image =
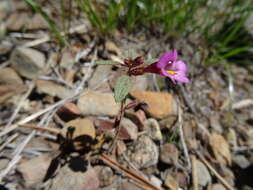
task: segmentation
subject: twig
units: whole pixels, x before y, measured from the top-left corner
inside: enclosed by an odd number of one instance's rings
[[[35,86],[34,82],[32,82],[29,87],[28,91],[26,93],[22,98],[19,103],[17,107],[10,118],[6,126],[4,127],[7,128],[12,124],[12,123],[15,119],[18,113],[23,105],[24,102],[30,94],[34,88]]]
[[[54,104],[50,106],[49,107],[35,113],[19,121],[7,128],[1,132],[0,133],[0,137],[7,134],[16,129],[20,126],[19,125],[25,124],[29,122],[46,113],[51,110],[59,107],[65,104],[65,103],[73,101],[85,95],[86,95],[87,91],[83,92],[79,92],[81,93],[74,95],[71,97],[61,100]],[[104,83],[110,79],[110,77],[108,77],[99,84],[92,89],[92,90],[96,90],[98,88]]]
[[[13,141],[18,135],[17,133],[13,134],[12,136],[8,137],[7,141],[0,146],[0,152],[3,148],[4,150],[4,146],[5,147]]]
[[[41,155],[41,152],[52,152],[53,150],[54,149],[44,148],[27,148],[23,149],[22,153],[25,154],[34,155],[36,156]],[[16,149],[17,147],[18,146],[14,144],[10,144],[5,147],[12,149]]]
[[[23,33],[15,32],[11,32],[10,35],[11,37],[16,38],[31,39],[39,39],[37,38],[41,37],[39,38],[44,37],[46,36],[40,36],[42,35],[38,36],[38,34],[30,33]]]
[[[89,45],[88,47],[80,52],[77,53],[75,57],[75,62],[79,62],[81,58],[86,57],[91,51],[95,46],[96,42],[96,39],[94,39]]]
[[[29,134],[25,139],[15,150],[12,154],[13,154],[13,158],[9,163],[7,167],[0,173],[0,180],[1,182],[3,177],[4,178],[11,170],[19,161],[22,157],[22,155],[21,154],[25,147],[30,141],[34,136],[36,133],[35,129],[34,131],[33,129],[32,133]],[[41,125],[45,122],[47,118],[50,113],[50,111],[48,114],[44,116],[42,120],[40,121],[39,125]]]
[[[43,43],[50,41],[50,39],[51,39],[49,35],[47,35],[39,39],[34,40],[24,44],[23,47],[31,47],[36,46]],[[85,25],[79,25],[70,29],[69,33],[66,34],[71,34],[85,29],[88,27]],[[64,32],[61,32],[61,35],[65,35]]]
[[[2,182],[3,177],[7,175],[12,168],[19,162],[22,157],[21,155],[16,155],[18,156],[14,157],[14,159],[12,159],[10,163],[8,165],[0,174],[0,182]]]
[[[190,111],[196,115],[197,115],[197,113],[196,109],[193,105],[192,102],[189,97],[187,92],[185,90],[184,86],[182,84],[178,84],[179,88],[180,91],[187,106],[189,107]]]
[[[196,154],[199,158],[211,171],[220,181],[228,190],[234,190],[234,188],[220,175],[211,165],[199,152],[195,151]]]
[[[82,80],[79,85],[76,89],[75,92],[76,94],[80,93],[80,92],[83,88],[86,81],[91,77],[92,69],[92,68],[97,57],[97,50],[95,49],[94,55],[89,66],[87,73],[85,73],[84,78],[83,76]]]
[[[197,175],[196,171],[197,173],[196,168],[196,159],[195,155],[191,155],[192,165],[192,175],[193,189],[195,190],[199,190],[198,185],[198,179]]]
[[[43,127],[31,124],[23,124],[19,126],[32,129],[43,131],[46,131],[51,133],[55,135],[58,135],[60,132],[60,130],[50,128],[46,127]]]
[[[100,157],[100,158],[103,162],[107,164],[116,170],[118,170],[125,174],[125,176],[126,176],[132,179],[138,183],[144,186],[146,187],[143,189],[152,190],[159,190],[161,189],[155,186],[144,178],[133,171],[126,168],[121,165],[115,161],[115,160],[104,154],[103,153]]]
[[[191,162],[189,156],[188,150],[185,140],[184,136],[183,127],[182,128],[183,124],[182,111],[181,109],[179,100],[177,98],[178,106],[178,114],[179,130],[180,138],[182,143],[184,154],[186,158],[186,160],[188,164],[187,169],[190,170],[191,170]]]
[[[52,77],[46,76],[41,76],[37,79],[43,80],[52,81],[65,85],[70,88],[73,89],[74,87],[74,86],[70,84],[61,78]]]
[[[118,136],[121,129],[121,121],[125,111],[124,108],[125,99],[121,101],[121,105],[119,113],[116,117],[114,123],[114,127],[112,128],[116,129],[116,134],[113,140],[112,141],[111,147],[109,148],[109,152],[113,152],[114,149],[117,141],[118,140]]]

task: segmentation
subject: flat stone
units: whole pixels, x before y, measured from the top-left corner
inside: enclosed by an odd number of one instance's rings
[[[177,113],[177,106],[175,101],[174,100],[172,95],[167,93],[156,92],[148,91],[144,91],[134,90],[136,91],[131,91],[130,94],[132,96],[138,101],[142,101],[147,103],[148,105],[147,109],[145,110],[148,114],[157,119],[162,119],[170,115],[176,115]]]
[[[18,31],[22,29],[27,23],[28,25],[28,22],[30,19],[28,14],[23,12],[15,12],[11,14],[8,18],[6,22],[7,28],[8,30],[13,31]]]
[[[114,95],[111,93],[104,93],[93,91],[88,91],[86,94],[79,98],[77,106],[78,106],[80,110],[83,115],[87,115],[106,116],[113,116],[117,115],[120,109],[120,105],[116,103],[114,99]]]
[[[200,161],[198,160],[196,160],[196,171],[198,179],[198,184],[203,187],[207,186],[206,185],[211,183],[211,177],[209,172],[205,165]]]
[[[78,190],[98,190],[99,188],[99,180],[96,173],[94,169],[90,167],[90,168],[87,169],[82,165],[86,162],[79,159],[80,161],[74,161],[76,162],[72,164],[74,165],[75,164],[81,168],[83,167],[83,171],[74,171],[72,168],[68,167],[68,164],[64,165],[59,171],[59,172],[53,179],[52,186],[48,189],[51,190],[67,190],[71,189]]]
[[[248,159],[246,159],[246,157],[242,155],[237,155],[233,157],[232,160],[233,162],[241,168],[244,169],[248,167],[249,165],[250,167],[250,163]]]
[[[123,118],[121,122],[121,126],[122,126],[121,130],[124,130],[127,134],[129,137],[127,138],[133,140],[137,139],[138,132],[138,128],[130,119],[124,118]]]
[[[20,48],[17,48],[12,52],[10,60],[12,66],[20,75],[29,79],[34,79],[38,77],[38,76],[45,66],[45,55],[40,52],[34,49],[30,48],[18,47]]]
[[[47,29],[49,28],[47,23],[43,17],[39,14],[36,14],[33,16],[32,17],[27,24],[25,28],[28,30],[38,30]]]
[[[159,121],[159,122],[161,129],[168,128],[166,129],[171,129],[171,127],[173,127],[177,119],[177,116],[175,115],[171,115],[167,117]]]
[[[167,144],[169,143],[162,145],[160,149],[160,157],[159,157],[162,162],[164,163],[173,165],[177,163],[178,161],[178,149],[172,144]]]
[[[23,83],[22,79],[18,76],[18,74],[11,68],[7,67],[5,68],[1,68],[0,71],[0,83],[17,85],[22,85]]]
[[[22,176],[24,180],[24,183],[26,187],[31,187],[37,185],[38,183],[42,183],[43,179],[46,174],[48,168],[51,162],[52,157],[51,156],[50,154],[43,154],[39,156],[31,159],[18,165],[17,170]]]
[[[169,174],[168,173],[165,179],[165,183],[164,181],[165,186],[171,189],[172,190],[178,190],[178,184],[176,179],[174,178],[176,177],[174,177]]]
[[[36,83],[37,88],[38,92],[43,93],[44,93],[51,96],[55,96],[59,98],[64,99],[72,96],[75,93],[71,90],[70,90],[63,86],[51,81],[41,80],[37,80]]]

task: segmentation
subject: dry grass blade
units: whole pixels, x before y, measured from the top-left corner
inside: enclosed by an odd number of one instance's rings
[[[81,92],[68,98],[61,100],[50,106],[29,116],[14,124],[7,128],[1,132],[0,133],[0,137],[7,134],[12,131],[18,128],[19,126],[27,123],[44,114],[59,107],[60,106],[64,105],[65,103],[73,101],[82,96],[86,95],[87,91],[83,92]],[[92,90],[96,90],[98,88],[107,81],[110,80],[110,77],[108,77],[92,89]]]
[[[34,88],[35,86],[34,82],[32,82],[29,87],[28,91],[26,93],[22,98],[17,107],[13,113],[6,126],[4,127],[7,128],[8,128],[12,123],[15,119],[22,106],[24,102],[30,94]]]
[[[12,136],[8,137],[8,138],[5,143],[3,143],[0,147],[0,151],[3,149],[15,139],[18,135],[17,133],[13,134]]]
[[[116,170],[121,171],[126,176],[133,180],[142,185],[144,189],[149,190],[161,190],[161,189],[155,186],[148,181],[144,178],[135,172],[124,167],[115,161],[115,160],[108,156],[104,154],[103,153],[100,157],[101,160],[108,165]]]
[[[22,46],[24,47],[31,47],[36,46],[43,43],[50,41],[50,39],[51,39],[49,35],[47,35],[43,37],[39,39],[38,39],[28,42],[27,43]],[[71,28],[69,32],[66,34],[73,34],[73,33],[87,29],[87,26],[85,25],[78,25],[78,26]],[[63,32],[61,32],[61,34],[62,36],[67,35]]]
[[[196,171],[196,159],[195,155],[191,155],[192,165],[192,178],[193,186],[194,190],[199,190],[198,185],[198,179]]]
[[[188,166],[187,167],[188,170],[192,169],[191,168],[191,163],[188,150],[185,140],[183,129],[183,121],[182,112],[179,101],[177,98],[178,106],[178,115],[179,129],[180,139],[182,143],[184,154],[186,158]]]

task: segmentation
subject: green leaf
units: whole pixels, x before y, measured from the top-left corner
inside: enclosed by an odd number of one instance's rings
[[[119,63],[114,61],[108,60],[99,60],[94,63],[97,65],[116,65],[121,63]]]
[[[66,44],[65,40],[56,24],[43,9],[39,6],[35,0],[25,0],[25,2],[29,5],[38,13],[43,17],[50,27],[50,28],[55,35],[61,46],[64,46]]]
[[[118,78],[116,84],[114,93],[114,97],[116,102],[120,102],[121,101],[126,97],[132,86],[132,82],[130,77],[128,76],[122,76]]]

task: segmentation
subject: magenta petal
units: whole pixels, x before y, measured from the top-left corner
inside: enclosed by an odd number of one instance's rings
[[[174,76],[168,73],[167,72],[166,70],[162,69],[161,70],[160,76],[161,75],[167,77],[168,77],[173,81],[171,82],[176,83],[175,78],[173,77]]]
[[[166,69],[168,68],[165,69],[170,70],[176,71],[181,73],[185,73],[186,75],[187,71],[188,70],[186,65],[183,61],[179,60],[179,61],[174,62],[172,66],[170,68]]]
[[[188,83],[189,81],[189,79],[185,76],[175,75],[174,78],[174,80],[178,81],[176,82],[184,83]]]
[[[161,68],[161,72],[160,75],[168,77],[172,80],[173,83],[179,82],[180,83],[188,83],[189,81],[189,80],[186,75],[186,73],[181,71],[177,71],[177,73],[175,74],[169,74],[166,70],[162,69]]]
[[[175,49],[172,51],[170,51],[163,54],[160,58],[157,65],[158,68],[163,68],[167,66],[170,61],[173,62],[175,62],[177,58],[177,51]]]

